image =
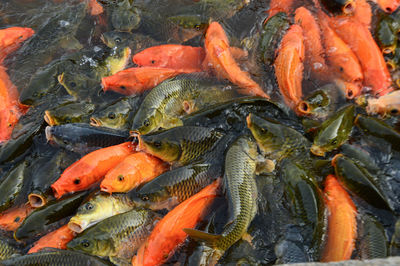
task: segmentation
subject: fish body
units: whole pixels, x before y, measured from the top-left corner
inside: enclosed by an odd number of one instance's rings
[[[8,243],[6,240],[0,239],[0,262],[1,264],[1,260],[5,260],[10,258],[16,255],[17,253],[19,256],[19,251]]]
[[[81,123],[88,122],[89,120],[88,116],[93,113],[95,109],[95,105],[90,103],[82,102],[78,103],[72,102],[74,103],[69,103],[65,105],[58,106],[55,108],[50,109],[45,111],[45,115],[44,118],[48,125],[53,126],[70,123]]]
[[[75,232],[80,233],[89,227],[109,217],[132,210],[135,206],[131,200],[123,194],[115,194],[111,195],[105,194],[96,194],[87,200],[77,209],[77,213],[69,220],[68,226],[71,230]]]
[[[167,162],[176,162],[182,165],[184,165],[194,161],[214,148],[216,144],[224,135],[218,130],[204,127],[187,126],[177,127],[168,130],[145,135],[138,135],[139,145],[139,149],[146,152]]]
[[[33,208],[28,204],[22,204],[24,205],[16,206],[14,207],[2,212],[0,215],[0,227],[2,230],[9,231],[14,231],[22,224],[24,220],[33,210]]]
[[[222,102],[235,97],[236,93],[232,86],[214,82],[204,79],[197,79],[182,77],[176,77],[165,81],[151,90],[151,92],[145,97],[134,118],[132,126],[132,130],[141,134],[145,134],[153,132],[161,128],[167,129],[176,126],[182,125],[180,118],[185,114],[193,112],[214,104]]]
[[[390,17],[383,17],[379,22],[376,29],[376,36],[378,40],[378,43],[382,50],[383,54],[388,54],[395,53],[395,50],[397,46],[398,37],[397,39],[396,31],[392,25],[394,24],[394,20]]]
[[[141,246],[138,251],[136,256],[132,258],[132,265],[140,265],[144,266],[149,265],[160,265],[166,262],[186,239],[188,235],[181,229],[188,228],[194,228],[201,219],[217,195],[220,184],[220,180],[219,179],[203,189],[198,193],[194,195],[180,204],[172,210],[157,223],[147,240]],[[159,244],[163,242],[163,246]]]
[[[37,252],[44,248],[51,248],[66,249],[67,247],[67,243],[71,241],[76,235],[76,233],[69,229],[67,225],[65,225],[47,234],[34,243],[33,248],[29,249],[28,254]]]
[[[328,10],[333,13],[340,14],[351,15],[354,11],[356,7],[355,2],[354,0],[322,0],[321,2],[327,10]]]
[[[333,175],[328,175],[325,181],[325,190],[324,188],[326,206],[329,212],[328,219],[328,228],[327,239],[321,261],[326,262],[348,260],[350,258],[354,248],[357,235],[357,223],[356,219],[357,211],[353,202],[348,194]]]
[[[269,97],[255,81],[250,76],[250,74],[240,69],[239,65],[237,64],[230,51],[229,41],[223,28],[218,22],[212,22],[207,29],[205,40],[205,46],[206,56],[204,66],[207,68],[212,68],[216,72],[217,76],[230,80],[232,83],[237,85],[241,88],[240,92],[244,94],[253,95],[269,98]]]
[[[151,211],[142,209],[137,209],[110,217],[98,223],[77,236],[75,239],[68,243],[68,249],[78,251],[82,251],[89,254],[104,257],[109,257],[111,261],[120,260],[130,261],[138,248],[146,239],[155,225],[155,221],[159,219],[158,215]]]
[[[23,161],[12,168],[6,176],[2,177],[2,180],[0,184],[0,213],[8,208],[12,206],[16,199],[21,193],[24,182],[29,182],[27,175],[27,162]]]
[[[30,28],[18,27],[8,27],[10,28],[1,29],[0,32],[0,63],[4,62],[3,61],[7,56],[9,54],[17,50],[23,42],[32,36],[35,32],[34,30]]]
[[[177,69],[157,67],[142,67],[138,68],[129,68],[116,73],[114,75],[102,78],[102,85],[104,91],[114,91],[124,95],[130,95],[139,94],[151,89],[158,85],[165,80],[176,76],[183,73],[188,73],[195,72],[195,70],[189,69]]]
[[[302,96],[302,84],[304,66],[303,62],[305,57],[305,53],[303,29],[298,25],[292,25],[283,37],[278,51],[278,55],[275,60],[274,67],[275,65],[275,73],[279,88],[285,102],[290,108],[294,109],[301,100]]]
[[[120,144],[128,140],[129,135],[128,131],[111,129],[102,127],[94,127],[90,125],[81,123],[70,123],[72,124],[67,124],[49,127],[46,127],[45,131],[47,140],[51,143],[71,151],[84,154],[100,148],[105,148],[109,146]]]
[[[102,179],[107,172],[114,167],[130,154],[134,152],[131,143],[127,142],[121,144],[112,146],[91,152],[70,166],[63,172],[58,180],[50,186],[54,192],[55,197],[59,198],[66,193],[84,190],[88,188],[101,179]]]
[[[109,171],[105,176],[100,185],[101,190],[105,192],[111,193],[122,192],[127,192],[133,189],[142,184],[150,181],[161,174],[169,169],[169,165],[154,157],[146,153],[142,152],[137,152],[127,157],[119,164],[114,168]]]
[[[332,116],[323,122],[318,133],[314,139],[314,142],[311,148],[311,152],[315,155],[320,156],[324,156],[325,152],[329,152],[339,147],[347,141],[350,135],[351,131],[353,127],[354,113],[354,105],[350,105],[345,107],[338,111]]]

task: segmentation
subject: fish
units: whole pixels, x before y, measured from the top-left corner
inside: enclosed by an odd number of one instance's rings
[[[345,107],[338,111],[322,123],[318,132],[310,149],[313,154],[319,156],[325,156],[325,153],[333,150],[339,147],[347,141],[351,133],[353,126],[353,122],[355,115],[355,109],[354,105],[350,105]]]
[[[3,63],[4,59],[11,53],[12,53],[18,49],[24,41],[28,39],[33,35],[36,33],[33,29],[26,27],[8,27],[10,28],[5,28],[0,30],[0,64]]]
[[[110,217],[100,222],[81,233],[67,245],[69,250],[80,251],[93,255],[104,257],[108,257],[111,261],[120,266],[122,261],[129,264],[135,252],[139,247],[147,238],[158,220],[160,220],[160,216],[150,210],[140,209],[130,211]]]
[[[387,94],[376,99],[372,98],[367,99],[367,105],[366,110],[368,114],[373,115],[378,114],[382,117],[385,117],[396,116],[400,114],[400,91],[396,90]]]
[[[334,79],[333,81],[336,86],[342,93],[346,98],[350,100],[360,96],[362,92],[362,87],[361,83],[357,82],[347,82],[341,79],[337,78],[338,79]]]
[[[141,245],[136,254],[132,259],[132,265],[139,265],[143,266],[152,265],[160,265],[168,260],[186,239],[188,235],[181,229],[188,228],[193,228],[202,220],[203,216],[210,206],[218,194],[218,189],[221,183],[221,179],[218,179],[203,189],[198,193],[183,202],[165,215],[156,225],[152,231],[146,242]],[[159,243],[163,243],[162,247]]]
[[[190,72],[201,72],[203,68],[202,69],[202,64],[205,58],[205,50],[201,47],[194,47],[185,45],[169,44],[164,44],[166,45],[153,46],[146,49],[136,54],[132,57],[132,61],[139,66],[156,67],[172,69],[176,70],[187,69],[192,71]]]
[[[0,229],[4,230],[5,231],[14,231],[22,224],[24,220],[33,210],[33,208],[28,204],[23,204],[19,206],[15,206],[0,213]]]
[[[89,0],[88,7],[90,10],[90,14],[93,16],[97,16],[103,13],[104,11],[103,6],[96,1],[98,0]]]
[[[133,146],[129,141],[121,144],[112,146],[91,152],[83,157],[81,159],[70,166],[63,172],[58,180],[51,185],[55,197],[58,199],[66,193],[84,190],[88,188],[103,178],[105,174],[119,163],[130,154],[134,153]]]
[[[57,228],[57,224],[65,218],[73,214],[80,205],[88,193],[86,192],[81,192],[65,197],[60,200],[55,200],[51,201],[46,205],[36,209],[29,214],[24,220],[14,233],[14,239],[18,241],[27,241],[32,238],[38,236],[42,235],[51,230]]]
[[[111,23],[112,25],[116,30],[124,32],[124,31],[128,32],[130,31],[138,28],[140,24],[141,20],[140,12],[139,11],[135,6],[136,5],[131,5],[130,1],[129,0],[125,0],[120,2],[113,8],[111,16]]]
[[[380,7],[380,9],[387,13],[392,13],[397,10],[397,9],[400,5],[400,1],[398,0],[371,0],[374,2]]]
[[[251,139],[244,137],[239,137],[228,149],[225,159],[224,187],[229,208],[229,218],[228,223],[221,234],[217,235],[204,232],[198,230],[185,228],[183,231],[193,238],[205,241],[209,246],[214,248],[215,251],[211,259],[211,264],[214,265],[229,247],[245,236],[248,228],[250,224],[257,212],[257,187],[255,179],[256,169],[256,161],[258,153],[256,143]]]
[[[360,114],[356,116],[354,123],[358,127],[367,134],[382,139],[391,144],[393,149],[399,151],[400,149],[400,133],[390,126],[381,120],[376,118],[363,115]]]
[[[304,66],[303,62],[305,57],[305,53],[303,29],[297,24],[291,26],[282,39],[280,46],[278,50],[278,54],[274,62],[276,79],[281,93],[286,104],[292,109],[296,109],[297,104],[301,101],[302,95],[302,84]]]
[[[321,38],[321,30],[319,25],[316,19],[312,13],[308,9],[304,7],[298,7],[295,12],[295,23],[300,26],[303,30],[304,41],[305,51],[305,60],[306,64],[311,70],[314,73],[318,76],[326,72],[326,64],[324,56],[325,53]]]
[[[5,260],[10,258],[16,255],[19,255],[19,253],[18,249],[17,249],[11,245],[4,239],[0,239],[0,264],[2,260]]]
[[[150,181],[169,169],[169,165],[158,159],[144,152],[138,152],[128,156],[120,163],[106,174],[100,185],[101,191],[109,193],[123,192],[127,192],[142,184]]]
[[[363,260],[379,258],[384,258],[388,256],[388,242],[383,225],[375,218],[372,215],[364,214],[362,216],[359,233],[358,232],[360,244],[358,248],[360,254],[360,258]]]
[[[371,29],[372,13],[372,9],[370,4],[365,0],[354,0],[354,2],[355,8],[353,13],[352,16],[353,19],[358,21],[364,25],[367,29]]]
[[[363,84],[370,87],[374,96],[382,96],[394,90],[391,86],[392,80],[381,51],[372,36],[371,33],[364,25],[357,21],[352,20],[348,18],[334,18],[334,17],[329,20],[330,25],[344,42],[346,42],[357,57],[360,63],[363,72],[364,78]]]
[[[167,130],[145,135],[139,135],[138,138],[139,143],[138,145],[138,149],[146,152],[166,162],[176,162],[177,164],[184,165],[194,161],[214,148],[218,142],[225,135],[216,129],[204,127],[188,126],[180,126],[182,127],[177,127]]]
[[[333,13],[338,14],[342,14],[349,15],[353,14],[357,6],[354,0],[322,0],[320,1],[326,9]]]
[[[144,207],[154,210],[164,209],[172,210],[177,205],[181,203],[195,194],[214,180],[219,177],[221,173],[216,167],[206,163],[200,163],[196,164],[191,164],[168,171],[160,175],[137,189],[130,192],[129,195],[133,201]]]
[[[141,134],[147,134],[156,131],[160,128],[167,129],[182,125],[181,117],[186,114],[191,113],[212,105],[230,100],[238,96],[236,87],[200,77],[196,75],[182,75],[165,81],[160,84],[151,90],[143,100],[133,120],[132,126],[131,130]]]
[[[77,210],[76,214],[72,217],[68,223],[68,227],[73,231],[77,233],[80,233],[97,223],[109,217],[132,210],[136,205],[124,194],[116,194],[110,195],[101,193],[97,193],[88,198]]]
[[[94,111],[96,106],[94,104],[83,102],[75,103],[77,102],[67,103],[68,104],[58,106],[54,108],[45,111],[44,119],[48,125],[53,126],[70,123],[84,123],[89,121],[89,117]]]
[[[190,73],[195,72],[195,70],[189,69],[178,69],[155,67],[136,67],[132,68],[129,68],[116,73],[114,75],[102,78],[102,83],[103,91],[114,91],[121,94],[126,95],[133,95],[142,93],[153,88],[158,85],[165,80],[176,76],[180,74],[186,73]]]
[[[336,93],[336,87],[332,84],[328,84],[314,91],[303,100],[299,102],[297,106],[298,112],[302,112],[306,116],[314,118],[321,118],[325,119],[328,116],[334,111],[335,107],[335,100],[341,96]]]
[[[85,265],[92,265],[103,266],[110,265],[109,263],[104,261],[97,257],[88,255],[88,254],[66,250],[52,249],[48,249],[48,250],[40,252],[19,256],[13,257],[6,260],[1,261],[0,265],[6,266],[17,265],[25,266],[32,265],[48,265],[55,264],[60,266]]]
[[[117,145],[127,141],[130,133],[126,130],[118,130],[102,127],[94,127],[90,125],[82,123],[70,123],[68,124],[53,126],[46,126],[45,132],[47,141],[51,144],[55,144],[55,146],[62,147],[67,150],[83,154],[99,149],[114,145]]]
[[[356,163],[352,160],[348,158],[341,154],[337,154],[332,160],[332,165],[335,170],[335,174],[337,178],[345,188],[359,197],[371,205],[381,209],[390,210],[392,209],[382,189],[374,179],[372,175],[367,170]]]
[[[310,148],[311,144],[302,134],[292,128],[272,120],[267,120],[250,113],[246,118],[247,125],[261,150],[261,151],[271,159],[281,160],[286,157],[292,158],[294,161],[301,160],[304,164],[304,160],[309,157],[309,153],[308,149]]]
[[[331,175],[328,175],[325,180],[325,187],[324,191],[325,195],[325,202],[329,212],[328,219],[327,239],[321,259],[321,262],[327,262],[349,260],[355,246],[355,241],[357,237],[357,222],[356,220],[357,210],[352,200],[344,188],[339,183],[335,176]]]
[[[90,118],[90,125],[98,127],[105,127],[122,130],[127,129],[128,131],[131,127],[131,123],[136,112],[139,107],[139,103],[142,99],[141,97],[134,95],[136,96],[127,97],[120,100],[100,110],[95,112]]]
[[[393,26],[392,26],[394,22],[392,18],[390,17],[382,17],[377,26],[376,33],[376,37],[378,41],[378,43],[382,50],[383,54],[394,54],[397,46],[397,42],[398,40],[396,32],[393,28]]]
[[[268,12],[267,10],[268,15],[268,19],[269,19],[274,16],[278,13],[280,12],[285,13],[289,15],[292,12],[293,8],[294,3],[295,5],[295,0],[283,0],[285,1],[279,0],[271,0],[270,2]]]
[[[2,177],[0,185],[0,213],[9,208],[15,203],[16,199],[21,193],[23,189],[24,183],[28,183],[29,179],[27,176],[29,171],[27,168],[28,163],[25,160],[20,163],[15,165],[6,175]]]
[[[67,243],[71,241],[76,235],[76,233],[70,230],[67,225],[65,225],[47,234],[34,243],[33,247],[29,249],[28,253],[26,254],[35,253],[42,249],[52,247],[50,248],[66,249],[67,247]]]
[[[217,22],[212,22],[206,31],[204,48],[205,46],[206,56],[203,65],[203,69],[213,69],[218,77],[230,80],[233,84],[237,85],[242,89],[238,91],[243,94],[254,95],[269,98],[269,97],[255,81],[250,77],[249,73],[242,70],[240,68],[233,57],[230,51],[229,40],[222,26]]]
[[[400,241],[400,222],[398,219],[397,222],[395,224],[395,230],[390,243],[390,255],[393,256],[398,256],[400,247]]]

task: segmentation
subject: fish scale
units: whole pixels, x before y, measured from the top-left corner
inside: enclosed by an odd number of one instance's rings
[[[19,252],[15,248],[11,246],[4,240],[0,239],[0,260],[8,259],[9,258],[14,254],[18,254]]]

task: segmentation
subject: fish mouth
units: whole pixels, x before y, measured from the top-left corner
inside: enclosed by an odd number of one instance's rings
[[[109,191],[109,187],[105,185],[100,185],[100,190],[107,193],[112,194],[111,188]]]
[[[299,113],[305,115],[310,114],[311,110],[311,109],[308,103],[304,101],[300,101],[296,108]]]
[[[45,135],[48,142],[52,142],[53,141],[53,137],[52,132],[51,133],[52,128],[51,126],[47,126],[45,129]]]
[[[344,6],[342,12],[343,10],[343,13],[347,15],[352,14],[355,10],[355,3],[352,1],[348,1],[350,2],[344,5],[346,6]]]
[[[63,85],[64,79],[64,73],[63,73],[57,76],[57,78],[58,82]]]
[[[249,114],[246,118],[247,127],[250,128],[252,125],[251,118],[251,114]]]
[[[54,196],[56,199],[60,199],[66,192],[62,189],[60,189],[56,186],[53,184],[51,187],[53,191]]]
[[[325,157],[325,151],[320,147],[314,144],[313,144],[311,148],[310,149],[310,150],[314,155],[323,157],[324,155]]]
[[[332,158],[332,159],[331,163],[333,167],[336,167],[336,162],[338,158],[343,157],[345,156],[342,154],[338,154],[336,155]]]
[[[44,119],[47,124],[51,126],[57,125],[56,124],[53,118],[51,117],[50,112],[51,111],[47,110],[45,112]]]
[[[90,125],[97,127],[103,126],[102,125],[101,121],[100,121],[97,119],[93,117],[91,117],[90,120]]]
[[[73,222],[72,218],[68,224],[68,228],[73,231],[77,233],[81,233],[87,226],[84,222],[80,221],[82,222],[74,221]]]
[[[38,208],[44,206],[47,202],[46,198],[43,196],[39,194],[35,193],[32,193],[28,195],[28,200],[30,204],[33,208]]]

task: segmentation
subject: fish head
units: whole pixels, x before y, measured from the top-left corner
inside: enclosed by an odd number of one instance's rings
[[[182,152],[179,143],[175,141],[168,138],[168,134],[162,134],[166,132],[157,133],[150,134],[146,135],[138,135],[139,146],[138,144],[139,149],[144,151],[167,162],[170,162],[178,160]]]
[[[111,16],[111,21],[114,28],[119,31],[128,32],[139,27],[141,21],[141,17],[140,13],[138,9],[130,5],[128,0],[126,0],[122,2],[113,10],[113,12]]]
[[[90,124],[93,126],[97,126],[97,127],[101,126],[110,128],[121,129],[125,127],[129,114],[130,109],[127,108],[123,110],[118,110],[121,108],[116,108],[112,107],[114,108],[108,108],[90,117]]]
[[[144,50],[134,55],[132,59],[134,63],[138,65],[139,66],[157,66],[161,67],[165,66],[169,58],[170,57],[166,57],[165,53],[163,50],[162,46],[154,46],[156,47],[151,47]]]
[[[247,126],[250,130],[257,143],[259,144],[260,148],[266,152],[273,152],[276,145],[281,142],[281,136],[279,136],[279,132],[273,123],[257,116],[253,114],[249,114],[246,119],[247,123]]]
[[[132,131],[134,131],[142,135],[146,134],[151,133],[159,129],[162,124],[164,117],[164,115],[156,109],[152,108],[142,108],[144,109],[139,109],[139,110],[135,116],[132,126]]]
[[[128,63],[131,55],[131,49],[128,47],[118,47],[114,49],[113,50],[109,57],[105,60],[106,72],[105,74],[109,75],[113,75],[118,72],[124,69]]]
[[[80,251],[82,251],[86,253],[99,255],[104,253],[100,251],[104,251],[104,243],[100,243],[106,241],[99,241],[88,236],[83,235],[81,236],[76,238],[71,241],[67,244],[67,248],[71,250]]]
[[[13,45],[18,45],[24,41],[29,38],[35,33],[33,29],[29,28],[17,27],[12,27],[4,30],[4,37],[0,32],[0,36],[3,43],[5,47],[7,47]]]
[[[140,175],[139,171],[135,171],[135,173],[130,173],[126,175],[122,173],[117,174],[114,171],[112,175],[106,175],[106,178],[104,178],[100,185],[101,191],[109,193],[120,192],[126,192],[130,191],[136,182],[141,179],[141,177],[137,177],[135,176]]]
[[[111,32],[106,32],[101,35],[101,39],[105,45],[111,48],[120,47],[118,46],[124,45],[128,42],[132,35],[130,34],[132,33],[115,31],[109,31]]]
[[[92,79],[86,75],[82,73],[72,73],[68,72],[68,73],[64,72],[57,77],[59,83],[64,87],[68,94],[76,98],[79,92],[87,91],[97,85],[98,82]]]

